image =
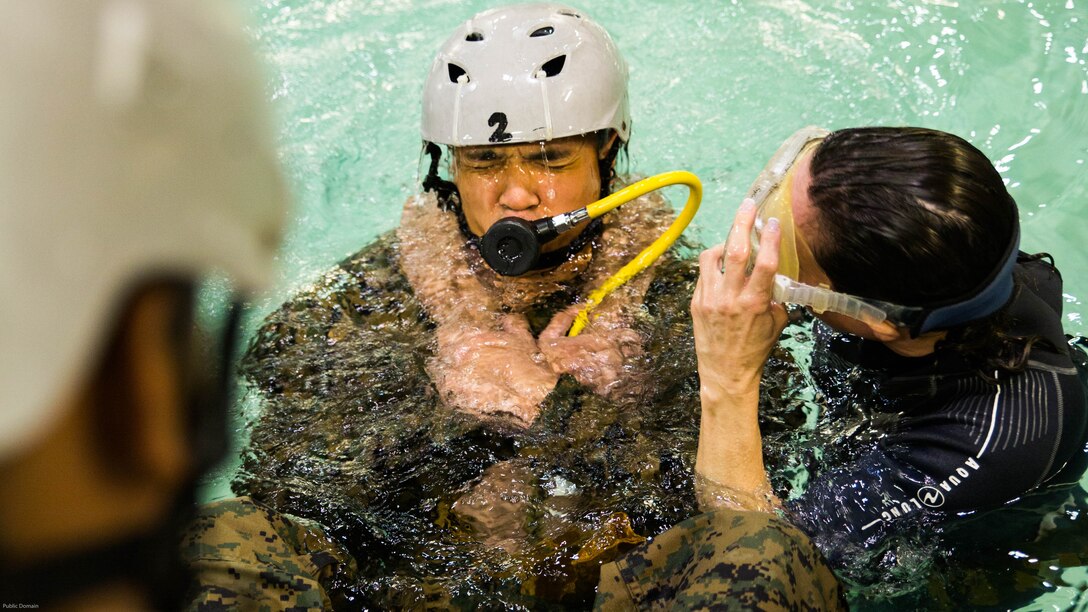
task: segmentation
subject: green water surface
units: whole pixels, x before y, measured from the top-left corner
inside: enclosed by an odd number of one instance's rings
[[[630,170],[644,175],[681,168],[695,172],[705,184],[704,204],[689,232],[706,245],[723,239],[742,195],[781,140],[803,125],[817,124],[831,129],[864,125],[917,125],[949,131],[965,137],[991,157],[1020,206],[1024,251],[1050,251],[1065,275],[1065,331],[1086,336],[1084,299],[1088,296],[1088,232],[1082,218],[1088,211],[1088,0],[998,1],[941,0],[829,1],[586,0],[575,4],[609,29],[630,65],[633,136],[630,145]],[[280,151],[298,202],[281,257],[281,274],[276,289],[255,306],[248,327],[340,259],[397,225],[404,200],[418,188],[420,92],[435,50],[458,23],[495,3],[476,0],[238,0],[249,14],[253,37],[269,70],[268,94],[278,113]],[[1083,604],[1088,569],[1055,561],[1048,592],[1020,610],[1059,610]],[[225,495],[233,464],[212,479],[205,497]],[[243,423],[255,408],[242,400]],[[671,201],[682,203],[686,194],[678,187]]]

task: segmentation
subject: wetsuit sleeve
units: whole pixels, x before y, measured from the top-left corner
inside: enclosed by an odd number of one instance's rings
[[[927,521],[942,522],[951,514],[995,507],[1039,486],[1058,467],[1064,429],[1069,427],[1071,408],[1083,410],[1081,401],[1072,406],[1063,395],[1063,377],[1054,371],[1028,370],[993,386],[973,379],[955,389],[956,399],[914,416],[902,416],[895,432],[887,436],[875,449],[843,466],[827,470],[812,481],[800,498],[788,503],[789,511],[835,564],[849,547],[872,548],[890,535]],[[979,392],[964,393],[973,388]]]
[[[926,480],[924,474],[885,451],[874,451],[858,458],[854,463],[826,471],[809,484],[802,496],[786,503],[787,511],[792,521],[806,531],[833,565],[842,565],[853,549],[875,547],[896,529],[913,524],[928,510],[912,492],[921,488]]]

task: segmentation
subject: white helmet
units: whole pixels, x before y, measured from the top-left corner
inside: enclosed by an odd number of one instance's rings
[[[480,13],[460,26],[440,49],[425,83],[423,98],[422,138],[434,143],[458,146],[532,142],[582,134],[611,127],[626,143],[631,129],[627,90],[628,75],[627,66],[607,31],[576,9],[556,4],[527,4],[496,8]]]
[[[86,374],[104,342],[127,290],[139,281],[158,275],[198,278],[212,269],[228,274],[239,291],[260,288],[270,277],[288,199],[274,150],[262,79],[240,23],[206,0],[0,0],[0,163],[0,391],[0,460],[32,442],[59,416],[55,410]]]

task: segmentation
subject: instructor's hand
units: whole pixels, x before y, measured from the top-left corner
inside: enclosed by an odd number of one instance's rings
[[[787,322],[787,314],[782,306],[772,302],[772,282],[778,266],[780,230],[776,221],[769,222],[762,233],[759,250],[751,276],[745,274],[750,248],[749,236],[756,216],[756,208],[750,200],[746,200],[737,212],[733,226],[725,243],[706,250],[700,256],[700,274],[691,303],[698,366],[704,398],[734,397],[757,390],[764,363]]]

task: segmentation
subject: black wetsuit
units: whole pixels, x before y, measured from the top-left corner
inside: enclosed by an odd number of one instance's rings
[[[810,533],[833,562],[842,562],[845,551],[872,547],[908,526],[929,520],[941,522],[953,514],[997,506],[1037,488],[1075,481],[1083,470],[1086,430],[1086,392],[1073,360],[1084,361],[1077,348],[1071,349],[1061,327],[1061,277],[1053,267],[1040,260],[1016,265],[1017,291],[1009,308],[1013,321],[1012,334],[1042,337],[1031,350],[1028,369],[1014,374],[998,373],[996,384],[983,379],[972,365],[944,350],[922,358],[905,358],[890,351],[883,344],[836,333],[817,322],[817,347],[813,357],[813,376],[828,402],[831,419],[860,419],[859,427],[843,437],[841,447],[831,451],[837,458],[821,463],[838,466],[818,473],[800,497],[787,504],[794,520]]]

